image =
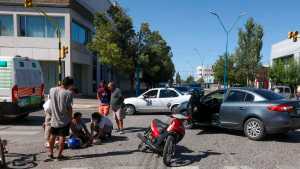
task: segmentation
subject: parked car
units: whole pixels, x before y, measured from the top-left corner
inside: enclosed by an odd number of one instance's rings
[[[176,90],[184,94],[190,94],[190,88],[187,86],[177,86],[173,88],[177,89]]]
[[[11,120],[20,117],[24,117],[28,115],[27,109],[29,109],[41,106],[44,100],[44,85],[41,67],[38,61],[24,57],[16,56],[1,56],[0,59],[0,113],[0,121],[5,120]]]
[[[134,114],[138,112],[169,112],[174,111],[177,106],[181,103],[189,100],[190,96],[191,95],[185,95],[173,88],[155,88],[149,90],[138,97],[127,98],[124,100],[126,113],[129,114]]]
[[[185,102],[178,106],[177,113],[187,112],[192,114],[192,123],[206,124],[223,128],[239,130],[243,131],[248,138],[254,140],[260,140],[264,138],[266,134],[285,133],[291,130],[298,129],[300,128],[300,102],[288,100],[272,91],[263,89],[245,88],[232,88],[227,91],[225,90],[218,90],[203,96],[195,107],[191,107],[191,104]]]
[[[200,86],[202,85],[196,84],[190,84],[189,86],[190,90],[189,88],[189,93],[192,93],[194,91],[198,92],[202,97],[205,93],[204,89]]]
[[[288,86],[274,86],[273,88],[272,86],[272,91],[273,91],[278,94],[286,98],[291,98],[292,96],[291,88]]]

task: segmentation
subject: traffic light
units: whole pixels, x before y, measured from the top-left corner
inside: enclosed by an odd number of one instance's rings
[[[294,41],[292,42],[297,42],[298,40],[298,36],[299,32],[297,31],[293,32],[289,32],[288,35],[288,39],[292,39]]]
[[[62,56],[61,54],[62,58],[60,59],[65,59],[67,54],[69,53],[69,49],[68,46],[63,46],[61,53],[62,51]]]
[[[32,0],[25,0],[24,2],[24,6],[27,8],[31,8],[33,5]]]
[[[293,42],[297,42],[298,36],[298,31],[295,31],[294,34],[293,38]]]

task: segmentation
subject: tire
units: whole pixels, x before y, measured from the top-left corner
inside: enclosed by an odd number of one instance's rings
[[[164,146],[163,153],[163,161],[165,165],[169,167],[171,164],[172,157],[174,156],[175,152],[175,145],[176,145],[175,141],[175,137],[171,135],[170,134],[167,138],[166,142]]]
[[[0,140],[0,166],[1,168],[5,168],[6,166],[5,154],[4,150],[4,146],[2,142],[2,140]]]
[[[249,139],[257,141],[261,140],[265,137],[266,133],[264,123],[260,120],[256,118],[249,118],[244,124],[244,133]]]
[[[134,115],[136,112],[136,110],[134,106],[132,105],[125,105],[125,111],[126,115]]]
[[[173,105],[171,109],[171,113],[176,113],[176,108],[177,110],[178,105]]]

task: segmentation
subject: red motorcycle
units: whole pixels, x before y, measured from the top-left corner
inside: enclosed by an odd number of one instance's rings
[[[184,121],[190,119],[190,117],[189,116],[185,116],[181,114],[173,114],[169,123],[165,123],[157,119],[152,120],[151,125],[144,133],[144,136],[140,133],[137,134],[138,138],[140,138],[142,142],[139,144],[138,148],[140,151],[144,151],[148,149],[160,155],[162,155],[164,164],[167,166],[170,166],[172,158],[174,157],[176,149],[176,144],[180,142],[183,138],[185,134],[185,132]]]

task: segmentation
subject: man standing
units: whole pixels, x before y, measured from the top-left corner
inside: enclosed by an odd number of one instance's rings
[[[51,134],[49,143],[50,145],[49,149],[50,153],[49,157],[50,159],[54,159],[53,152],[55,141],[58,136],[59,140],[59,150],[57,158],[57,160],[63,160],[64,156],[62,155],[64,148],[65,137],[69,135],[70,123],[72,119],[72,114],[73,110],[72,109],[73,97],[72,92],[74,81],[71,77],[66,77],[63,81],[61,86],[52,88],[50,90],[50,98],[51,102],[50,107],[52,115],[50,124],[51,126],[50,132]]]
[[[111,92],[111,98],[110,103],[111,109],[114,115],[116,122],[118,130],[121,133],[119,134],[124,134],[123,131],[123,119],[125,118],[125,114],[123,110],[122,111],[123,103],[124,99],[121,91],[118,87],[117,89],[114,82],[110,82],[108,86]]]

